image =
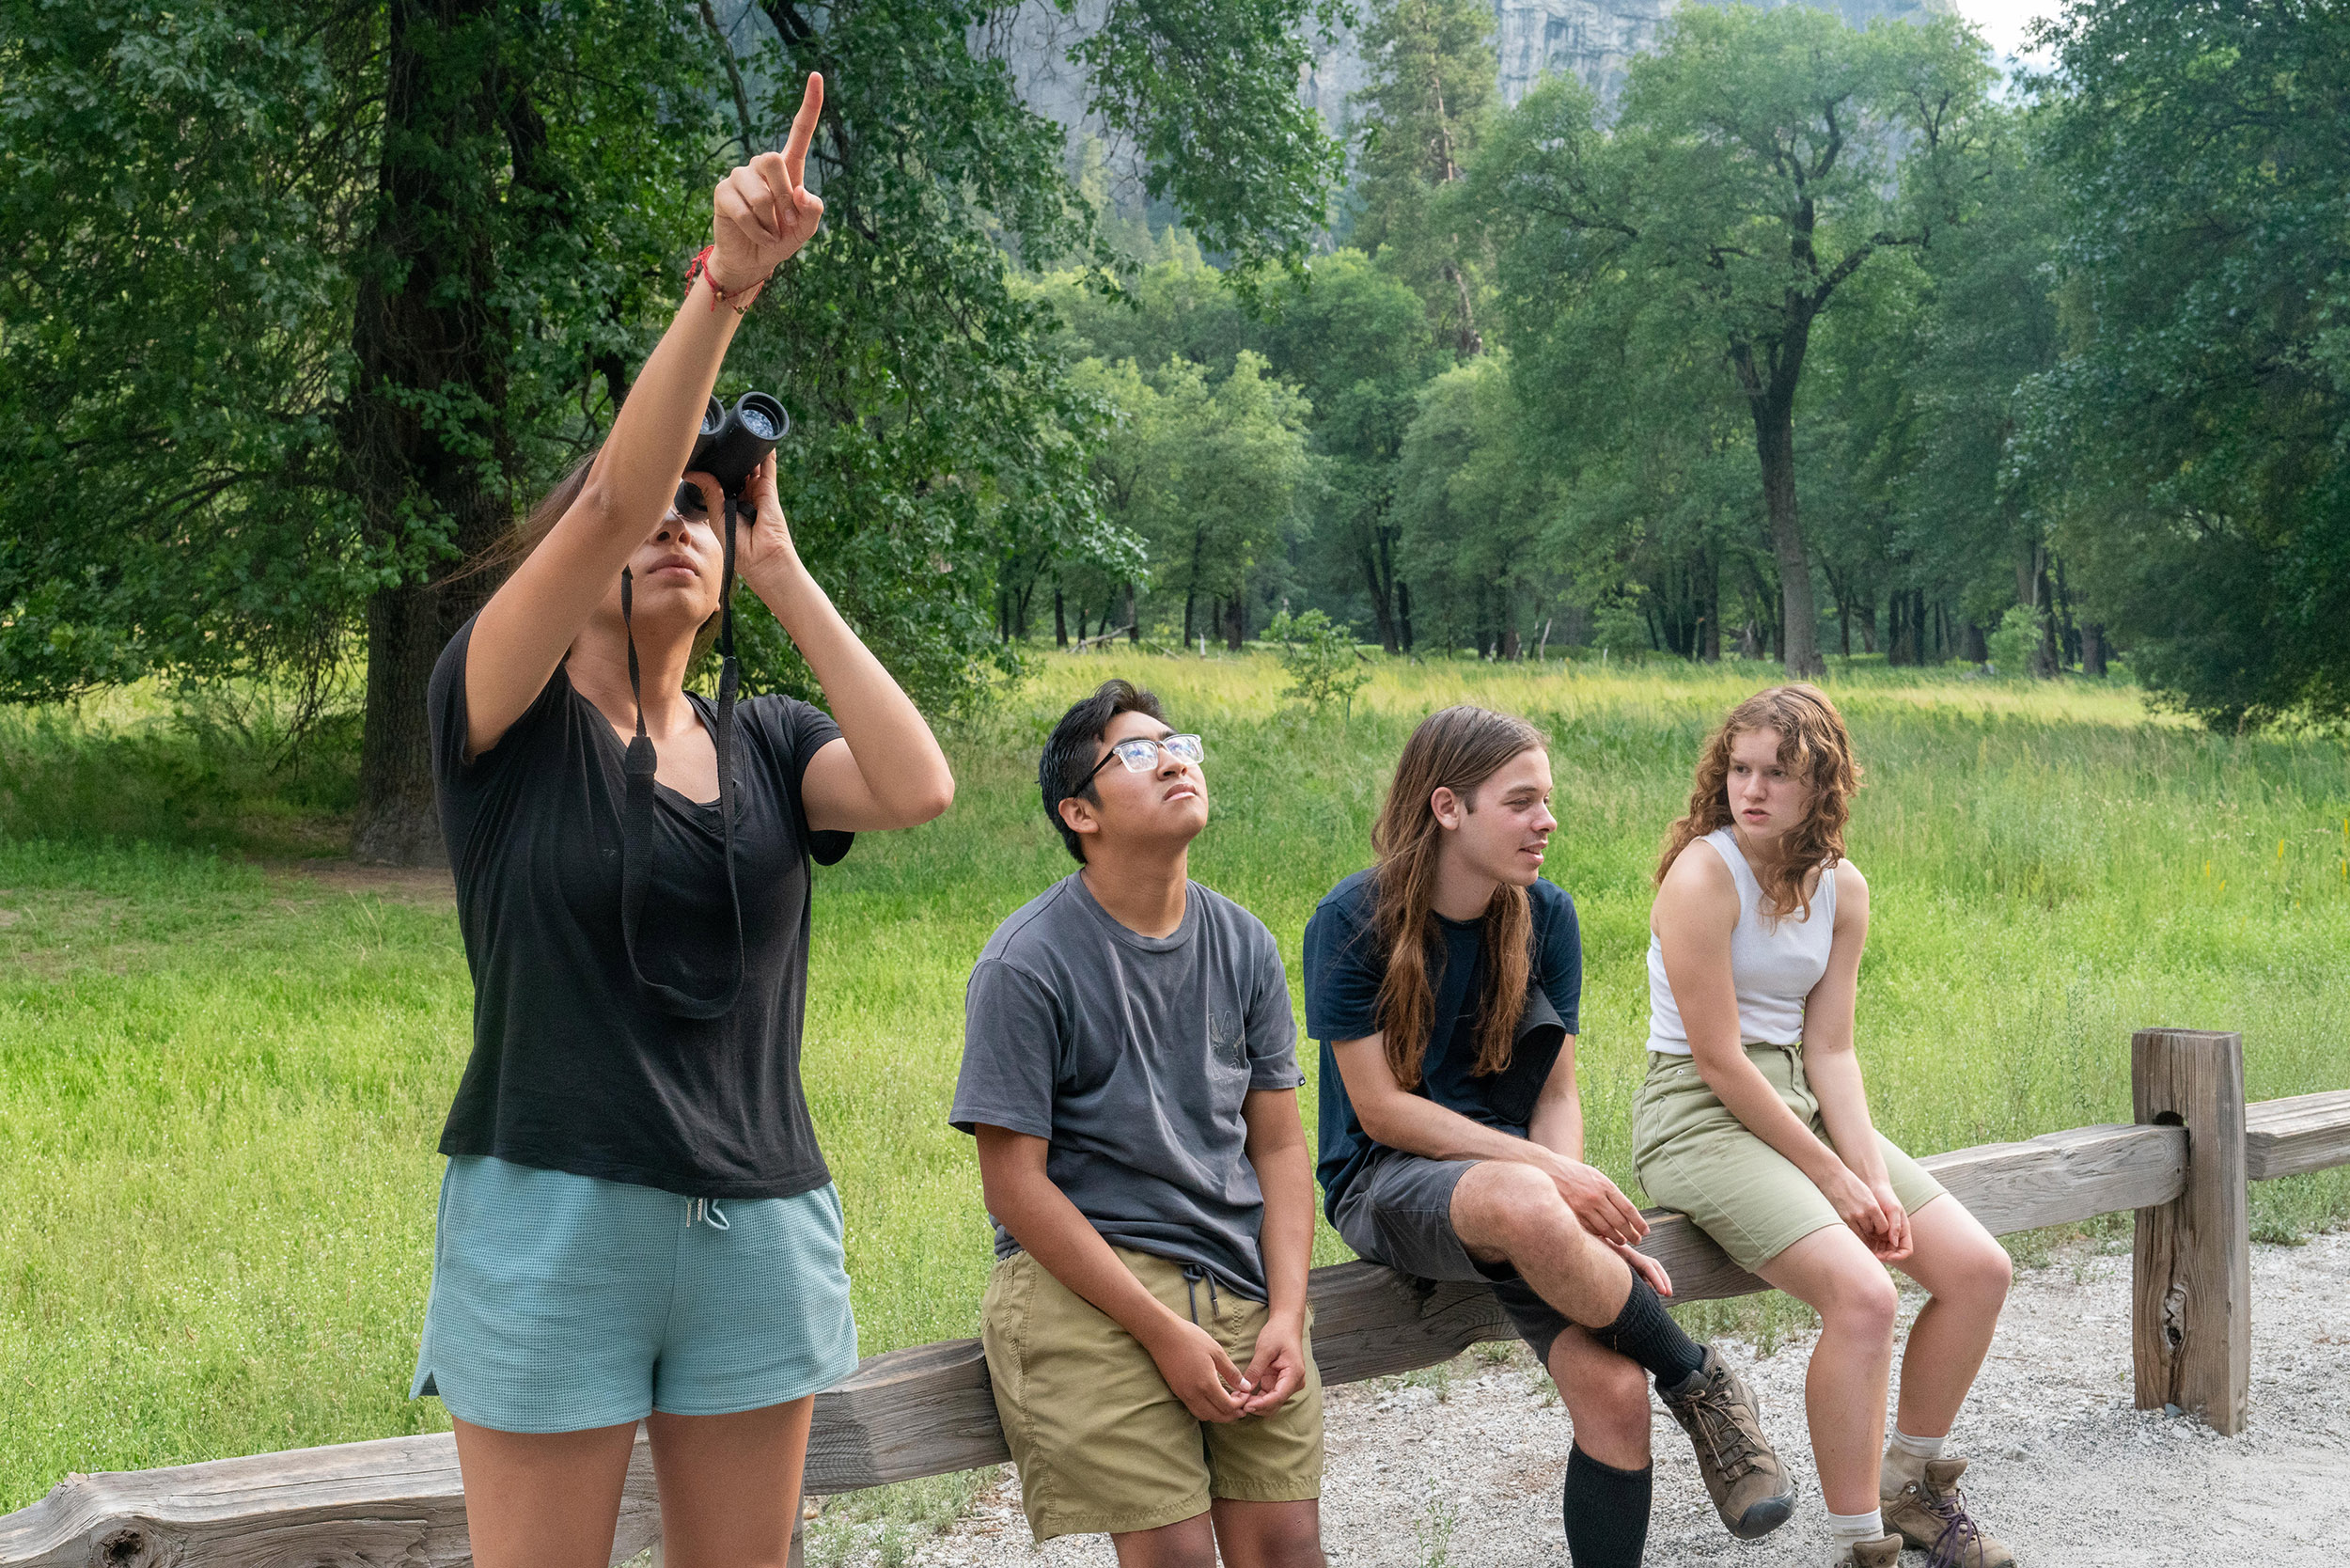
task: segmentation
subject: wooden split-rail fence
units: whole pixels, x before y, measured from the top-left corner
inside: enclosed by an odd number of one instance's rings
[[[2136,1210],[2133,1353],[2138,1407],[2178,1411],[2232,1435],[2247,1423],[2251,1324],[2247,1183],[2350,1164],[2350,1090],[2246,1105],[2240,1035],[2157,1028],[2133,1037],[2134,1122],[2080,1128],[1933,1156],[1921,1162],[1993,1231],[2004,1234]],[[389,1564],[452,1568],[471,1560],[454,1441],[438,1434],[267,1454],[145,1471],[70,1476],[35,1505],[0,1519],[0,1568],[340,1568]],[[805,1490],[822,1496],[1000,1463],[1008,1458],[977,1341],[929,1344],[870,1357],[843,1384],[817,1397]],[[1432,1366],[1512,1331],[1488,1291],[1478,1285],[1433,1284],[1357,1261],[1314,1270],[1315,1347],[1323,1378],[1332,1385]],[[1731,1297],[1765,1290],[1683,1217],[1656,1211],[1642,1249],[1667,1265],[1681,1301]],[[660,1521],[650,1460],[641,1432],[624,1494],[614,1562],[657,1544]]]

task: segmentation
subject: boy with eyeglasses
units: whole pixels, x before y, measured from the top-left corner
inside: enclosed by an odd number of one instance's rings
[[[976,1137],[998,1259],[984,1297],[982,1337],[995,1396],[1035,1538],[1108,1532],[1122,1568],[1213,1568],[1217,1559],[1268,1568],[1320,1568],[1318,1497],[1324,1459],[1321,1390],[1308,1339],[1306,1285],[1313,1226],[1313,1178],[1297,1105],[1293,1016],[1277,946],[1260,920],[1186,876],[1188,847],[1209,817],[1200,738],[1173,731],[1153,695],[1116,679],[1070,709],[1046,743],[1039,769],[1043,808],[1081,868],[1010,916],[983,948],[967,987],[965,1048],[950,1121]]]

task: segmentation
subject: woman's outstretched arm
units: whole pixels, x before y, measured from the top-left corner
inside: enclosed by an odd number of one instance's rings
[[[943,813],[953,801],[954,782],[943,753],[922,715],[887,670],[839,614],[798,557],[776,491],[776,455],[771,452],[749,480],[746,493],[757,508],[754,525],[739,542],[738,566],[743,576],[790,635],[818,681],[843,736],[821,748],[805,769],[801,792],[812,830],[882,831],[916,825]]]
[[[804,162],[822,108],[822,79],[811,74],[784,152],[761,154],[728,176],[713,194],[714,253],[641,371],[573,504],[540,544],[494,594],[476,622],[466,663],[467,749],[472,755],[489,750],[530,705],[636,546],[666,512],[696,438],[708,399],[740,318],[734,309],[717,306],[713,286],[733,295],[762,280],[814,234],[823,204],[803,187]]]

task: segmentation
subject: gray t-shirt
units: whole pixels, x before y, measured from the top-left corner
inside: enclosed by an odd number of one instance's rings
[[[1266,927],[1237,904],[1192,881],[1182,925],[1167,938],[1143,936],[1108,915],[1074,872],[1006,919],[983,949],[966,989],[966,1043],[949,1121],[966,1134],[980,1122],[1049,1140],[1046,1174],[1108,1242],[1207,1271],[1222,1285],[1261,1302],[1268,1296],[1260,1246],[1263,1197],[1246,1153],[1243,1101],[1250,1090],[1292,1090],[1304,1081],[1294,1058],[1295,1027],[1279,952]],[[1018,1246],[998,1222],[995,1255],[1009,1256]]]

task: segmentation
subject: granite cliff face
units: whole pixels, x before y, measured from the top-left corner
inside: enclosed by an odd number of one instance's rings
[[[1547,71],[1574,74],[1606,101],[1620,92],[1631,58],[1654,45],[1663,24],[1681,0],[1496,0],[1498,84],[1503,102],[1515,104]],[[1067,16],[1048,0],[1027,0],[1019,9],[999,14],[978,41],[1010,65],[1030,105],[1074,128],[1082,118],[1083,83],[1065,59],[1068,45],[1100,22],[1103,0],[1084,0]],[[1320,50],[1300,88],[1335,130],[1351,122],[1350,97],[1365,84],[1366,68],[1354,37],[1348,34]],[[1746,0],[1767,8],[1789,3],[1813,3],[1859,26],[1880,17],[1914,21],[1936,14],[1956,14],[1955,0]],[[1727,0],[1686,0],[1698,4],[1722,4]]]
[[[1652,48],[1676,0],[1496,0],[1499,91],[1505,103],[1517,103],[1546,70],[1579,78],[1604,100],[1612,100],[1622,87],[1631,58]],[[1858,26],[1881,17],[1916,22],[1935,14],[1956,14],[1954,0],[1808,0]],[[1794,0],[1758,0],[1765,10]]]

